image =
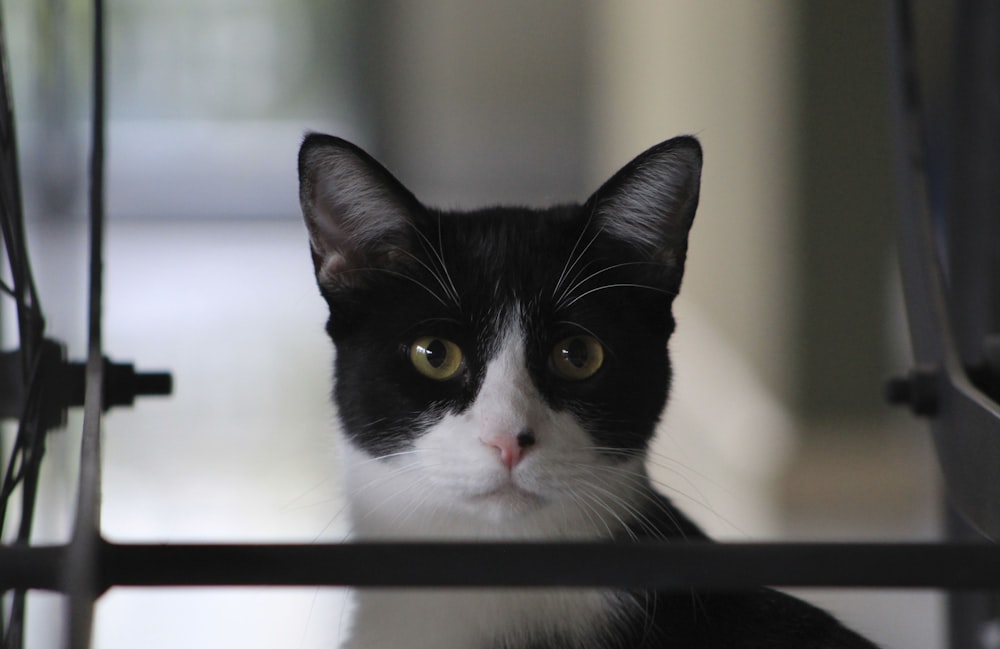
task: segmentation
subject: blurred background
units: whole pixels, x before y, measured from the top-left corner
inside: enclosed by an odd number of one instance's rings
[[[681,132],[699,136],[705,149],[702,201],[693,232],[675,339],[676,387],[652,460],[659,479],[680,504],[719,537],[738,540],[925,540],[939,536],[939,479],[925,424],[882,403],[882,381],[907,367],[908,347],[893,249],[894,206],[889,146],[886,6],[877,2],[509,0],[505,2],[308,0],[109,0],[109,133],[105,348],[111,358],[174,372],[176,395],[106,417],[103,529],[115,541],[334,541],[344,535],[328,394],[331,354],[297,203],[296,152],[304,132],[317,129],[354,140],[380,159],[425,202],[451,208],[499,202],[537,204],[584,199],[620,166],[651,145]],[[74,359],[85,355],[86,175],[91,43],[89,3],[78,0],[7,0],[3,9],[17,112],[33,261],[51,336],[67,342]],[[95,647],[331,647],[339,635],[344,594],[335,589],[116,589],[99,600]],[[886,647],[942,648],[942,599],[936,592],[800,592],[827,607]],[[50,438],[36,539],[60,542],[68,538],[80,421],[71,417],[68,428]],[[920,7],[919,36],[928,82],[946,84],[949,2]],[[58,596],[31,596],[29,647],[55,647],[60,636]]]

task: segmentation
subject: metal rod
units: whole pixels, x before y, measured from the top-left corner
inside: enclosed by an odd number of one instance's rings
[[[986,589],[1000,585],[1000,547],[992,544],[880,543],[775,543],[757,544],[649,542],[641,543],[364,543],[308,545],[190,544],[116,544],[100,541],[93,568],[98,593],[115,586],[261,586],[452,587],[605,587],[647,589],[741,589],[760,586],[867,588]],[[0,549],[0,586],[51,589],[59,587],[51,561],[58,565],[75,559],[61,547]]]
[[[397,586],[597,586],[656,589],[689,588],[745,588],[759,585],[918,588],[983,588],[1000,584],[1000,548],[991,545],[881,544],[679,544],[675,543],[563,544],[508,543],[468,544],[408,544],[362,543],[356,544],[301,546],[196,545],[174,546],[105,545],[102,555],[106,585],[194,585],[223,584]]]
[[[65,577],[69,608],[66,644],[70,649],[88,649],[91,644],[94,607],[99,591],[99,554],[103,545],[100,533],[101,475],[101,421],[105,366],[102,347],[104,192],[105,107],[104,0],[93,0],[93,91],[90,175],[90,239],[88,344],[80,473],[76,515],[72,539],[68,549]]]
[[[0,592],[13,589],[18,590],[34,589],[51,590],[60,590],[63,585],[63,574],[66,564],[67,546],[38,547],[16,546],[2,546],[0,550]]]

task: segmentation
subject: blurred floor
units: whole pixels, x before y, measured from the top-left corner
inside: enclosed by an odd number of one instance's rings
[[[326,308],[315,287],[304,229],[297,218],[280,221],[233,220],[153,222],[111,221],[107,238],[106,351],[115,358],[134,360],[139,367],[168,369],[174,373],[175,393],[170,399],[144,399],[133,409],[112,412],[106,419],[103,529],[115,541],[246,541],[305,543],[342,538],[328,395],[331,349],[323,328]],[[334,589],[300,589],[115,589],[98,606],[95,647],[253,647],[335,647],[343,593]]]
[[[887,416],[886,430],[863,430],[872,424],[845,423],[806,437],[785,478],[781,495],[785,537],[789,540],[820,541],[923,541],[940,539],[941,494],[938,470],[927,424],[905,414]],[[795,593],[823,606],[886,649],[943,649],[946,645],[945,595],[936,591],[802,589]]]

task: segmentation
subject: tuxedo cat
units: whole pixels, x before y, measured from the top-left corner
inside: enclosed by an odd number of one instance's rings
[[[310,133],[299,150],[300,194],[318,285],[331,313],[326,328],[336,347],[334,400],[338,416],[353,537],[360,540],[667,540],[680,543],[707,542],[705,534],[651,485],[645,466],[646,450],[666,402],[672,374],[666,346],[675,325],[670,306],[681,285],[688,235],[699,198],[701,147],[692,137],[678,137],[650,148],[618,172],[584,203],[538,209],[494,207],[467,212],[445,211],[425,206],[373,158],[346,140]],[[874,646],[818,609],[770,589],[741,592],[643,592],[568,588],[521,590],[358,590],[346,648],[522,649],[569,648],[870,649]]]

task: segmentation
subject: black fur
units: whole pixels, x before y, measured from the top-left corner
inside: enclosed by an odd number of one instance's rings
[[[874,649],[874,645],[856,633],[846,628],[826,612],[786,594],[766,588],[747,591],[728,592],[710,591],[657,593],[655,598],[637,594],[637,599],[644,602],[645,619],[632,619],[622,633],[623,641],[620,647],[651,649],[674,647],[712,649]],[[644,513],[658,530],[675,530],[669,535],[679,542],[709,542],[708,538],[663,496],[655,493],[662,507],[649,506]],[[636,528],[634,532],[641,538],[650,538],[649,531]],[[646,620],[653,620],[651,627]]]

